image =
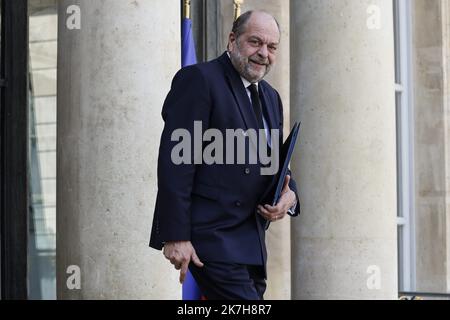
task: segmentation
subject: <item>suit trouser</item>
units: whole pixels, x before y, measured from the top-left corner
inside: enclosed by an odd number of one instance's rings
[[[263,266],[258,266],[216,262],[204,262],[204,266],[200,268],[190,262],[189,268],[203,295],[209,300],[263,300],[263,296],[266,289],[266,283]]]

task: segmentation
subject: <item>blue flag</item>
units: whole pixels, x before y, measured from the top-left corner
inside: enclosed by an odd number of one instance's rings
[[[194,40],[192,30],[192,23],[191,19],[184,18],[182,21],[181,31],[182,39],[182,67],[192,65],[197,63]]]
[[[197,62],[194,40],[192,30],[192,23],[191,19],[184,18],[182,21],[181,30],[182,50],[181,55],[182,67],[184,67],[198,63]],[[185,280],[182,287],[182,300],[200,300],[202,296],[201,292],[195,280],[188,269]]]

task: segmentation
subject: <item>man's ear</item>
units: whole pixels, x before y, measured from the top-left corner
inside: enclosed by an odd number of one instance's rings
[[[232,31],[229,35],[229,39],[227,47],[228,51],[232,51],[236,40],[236,37],[234,33]]]

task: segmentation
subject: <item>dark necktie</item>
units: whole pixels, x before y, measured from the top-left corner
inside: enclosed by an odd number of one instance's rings
[[[251,94],[252,105],[257,122],[258,128],[256,129],[260,130],[264,130],[264,132],[258,132],[258,135],[259,139],[262,139],[262,143],[267,144],[267,155],[270,156],[271,154],[271,149],[269,144],[268,143],[265,130],[263,116],[264,112],[259,95],[257,86],[254,84],[250,84],[252,85],[248,86],[249,90],[250,90]]]
[[[257,129],[264,129],[263,117],[262,112],[262,107],[258,91],[256,84],[252,84],[247,88],[250,90],[252,103],[253,110],[256,118],[258,127]]]

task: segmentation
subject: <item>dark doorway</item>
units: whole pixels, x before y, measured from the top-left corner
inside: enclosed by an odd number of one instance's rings
[[[0,101],[0,213],[1,271],[1,299],[27,299],[27,253],[28,207],[28,172],[27,168],[28,154],[28,10],[27,0],[1,0],[1,60],[0,83],[1,94]]]

